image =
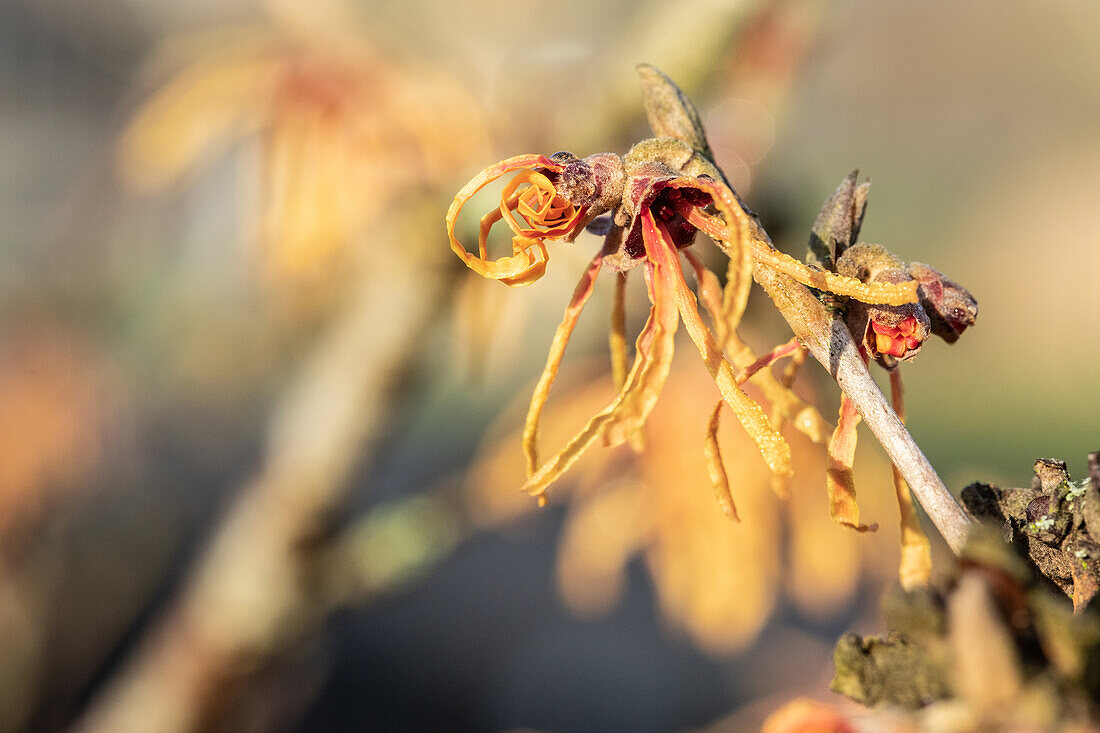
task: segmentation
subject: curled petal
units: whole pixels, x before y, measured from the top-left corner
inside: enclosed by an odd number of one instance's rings
[[[482,218],[480,222],[479,233],[479,257],[484,260],[488,259],[487,245],[489,233],[494,225],[504,217],[501,211],[507,207],[517,207],[519,198],[518,194],[515,194],[509,199],[507,204],[494,209],[486,213]]]
[[[522,170],[506,185],[501,194],[500,212],[516,236],[524,238],[554,239],[569,234],[585,214],[584,208],[575,206],[566,199],[558,195],[552,182],[542,173],[532,170]],[[513,207],[535,226],[525,228],[513,214]],[[519,187],[526,184],[527,188],[519,192]]]
[[[857,440],[857,427],[862,417],[846,394],[842,394],[838,423],[829,443],[827,453],[828,464],[826,474],[831,517],[837,522],[861,532],[877,530],[877,525],[864,525],[859,522],[859,510],[855,498],[855,488],[852,470]]]
[[[527,169],[535,168],[560,171],[562,167],[545,156],[528,154],[506,159],[484,169],[457,193],[448,211],[446,219],[448,237],[453,251],[473,270],[483,277],[499,280],[511,286],[527,285],[539,279],[544,273],[548,255],[542,239],[562,236],[564,225],[554,221],[554,225],[544,229],[522,227],[512,213],[512,206],[518,207],[521,203],[530,208],[540,195],[546,198],[541,181],[528,174],[541,175]],[[479,251],[477,255],[468,252],[456,238],[454,231],[457,218],[465,203],[486,185],[506,174],[517,170],[526,171],[520,183],[530,183],[543,194],[532,194],[529,200],[524,199],[524,193],[515,196],[515,187],[509,186],[502,195],[501,213],[483,217],[479,239]],[[505,216],[514,232],[512,255],[490,260],[487,255],[486,240],[491,225]],[[582,214],[578,209],[567,222],[578,223]],[[553,213],[551,208],[544,208],[547,216]]]
[[[601,268],[603,258],[601,254],[597,254],[590,263],[577,286],[563,318],[555,333],[546,364],[533,393],[525,423],[522,441],[527,463],[528,476],[534,473],[538,466],[537,443],[539,420],[557,374],[563,355],[581,312],[592,294],[596,278]]]

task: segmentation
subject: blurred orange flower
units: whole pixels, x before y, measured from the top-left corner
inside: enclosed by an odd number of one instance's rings
[[[784,586],[795,603],[808,614],[834,613],[853,597],[864,569],[886,579],[894,572],[891,558],[878,542],[896,543],[893,527],[887,526],[873,539],[858,535],[829,519],[826,499],[820,485],[825,463],[824,451],[796,431],[788,431],[796,473],[790,484],[791,502],[780,501],[771,489],[771,471],[761,462],[754,442],[744,431],[725,431],[718,439],[733,481],[731,488],[745,521],[735,524],[715,508],[699,443],[713,388],[706,371],[687,357],[674,360],[669,386],[678,399],[659,401],[646,428],[646,449],[637,457],[624,447],[585,453],[561,484],[569,509],[558,552],[558,585],[567,607],[587,617],[609,611],[620,597],[627,561],[641,553],[651,573],[662,610],[677,625],[685,628],[699,645],[713,651],[733,651],[749,643],[766,623]],[[516,430],[499,429],[485,442],[465,484],[473,515],[490,527],[531,512],[533,505],[526,493],[509,490],[524,462],[514,449]],[[598,373],[580,384],[563,385],[561,399],[546,409],[542,430],[553,440],[568,435],[576,420],[607,400],[608,387]],[[859,468],[870,480],[889,486],[889,465],[880,458],[870,457]],[[879,515],[891,510],[889,492],[867,492],[867,510]],[[751,382],[747,388],[754,398],[759,396]]]
[[[851,722],[833,707],[808,699],[800,698],[790,702],[770,716],[764,723],[761,733],[856,733],[857,729]]]
[[[0,470],[0,535],[7,535],[16,525],[34,521],[48,502],[83,486],[104,457],[104,428],[112,414],[108,372],[87,341],[67,329],[45,323],[9,329],[0,352]]]
[[[470,156],[482,156],[487,148],[486,125],[477,105],[452,78],[426,66],[393,62],[366,42],[363,26],[342,2],[310,3],[307,9],[291,2],[268,2],[273,20],[264,26],[222,30],[166,44],[154,66],[155,76],[167,77],[140,107],[122,137],[119,162],[125,179],[139,189],[156,189],[178,181],[240,141],[256,142],[256,154],[239,156],[258,192],[258,202],[244,219],[251,238],[259,244],[267,275],[275,284],[314,285],[328,280],[337,270],[351,240],[410,187],[441,182]]]

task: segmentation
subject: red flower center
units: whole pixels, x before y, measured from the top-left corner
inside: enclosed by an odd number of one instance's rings
[[[690,188],[677,188],[669,187],[660,191],[648,206],[656,221],[662,224],[669,234],[672,242],[678,250],[691,245],[698,229],[687,221],[681,212],[687,207],[704,207],[710,204],[712,200],[711,196],[705,192]],[[627,235],[625,250],[630,257],[638,259],[646,255],[641,236],[641,227],[636,224]]]
[[[918,335],[919,326],[917,319],[913,316],[909,316],[893,327],[871,320],[871,326],[875,334],[875,348],[879,353],[899,357],[904,356],[908,351],[918,348],[923,340]]]

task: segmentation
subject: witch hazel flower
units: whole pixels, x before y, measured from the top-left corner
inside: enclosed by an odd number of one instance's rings
[[[798,363],[806,356],[794,339],[758,358],[737,335],[754,267],[770,268],[819,291],[865,303],[898,306],[916,302],[918,282],[865,281],[837,272],[811,267],[775,249],[715,165],[693,105],[665,75],[642,64],[643,95],[655,137],[638,143],[626,154],[602,153],[581,159],[570,153],[518,155],[485,168],[459,191],[446,216],[447,230],[452,250],[476,273],[511,286],[528,286],[542,277],[549,255],[548,242],[573,242],[586,229],[605,238],[580,279],[553,339],[545,367],[532,396],[522,439],[528,474],[523,489],[544,503],[547,490],[593,443],[641,445],[640,434],[668,378],[677,330],[682,322],[722,396],[706,429],[705,453],[721,506],[733,518],[737,515],[714,439],[722,406],[728,405],[753,440],[769,469],[779,477],[791,475],[791,450],[779,430],[785,420],[820,442],[827,431],[819,414],[790,391],[793,370],[780,380],[768,369],[776,360],[788,356]],[[550,458],[543,460],[538,449],[539,420],[575,325],[604,268],[617,275],[611,341],[617,395]],[[634,358],[629,370],[623,323],[623,280],[636,269],[642,272],[650,302],[650,314],[635,341]],[[480,189],[510,173],[497,207],[481,217],[476,250],[468,250],[455,235],[460,211]],[[692,249],[699,230],[710,237],[731,260],[725,290]],[[502,221],[512,234],[512,253],[494,258],[489,254],[489,234]],[[758,374],[765,396],[773,403],[771,416],[740,387]],[[699,286],[694,291],[685,277],[682,261],[686,261]],[[706,325],[697,305],[702,301],[714,327]]]

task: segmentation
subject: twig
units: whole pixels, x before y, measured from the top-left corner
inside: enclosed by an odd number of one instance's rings
[[[392,385],[408,366],[420,335],[437,305],[443,277],[433,248],[426,254],[392,254],[411,241],[433,242],[427,232],[402,232],[376,227],[372,250],[385,254],[386,268],[365,261],[351,290],[352,298],[285,393],[273,416],[265,463],[244,488],[176,602],[91,705],[76,729],[111,733],[201,730],[246,676],[290,642],[315,627],[325,609],[325,598],[310,591],[311,554],[307,548],[343,496],[351,470],[362,463],[362,447],[382,428],[392,401]],[[435,224],[434,212],[415,220]]]
[[[919,502],[953,551],[959,553],[963,547],[971,522],[950,493],[874,381],[860,355],[843,318],[828,309],[809,289],[787,276],[759,266],[754,271],[754,278],[765,289],[800,341],[826,369],[857,408],[864,420],[904,478]]]
[[[603,81],[596,92],[580,106],[587,112],[582,115],[571,114],[564,118],[564,129],[557,131],[558,138],[570,139],[576,149],[596,148],[607,143],[609,131],[627,131],[637,118],[637,87],[635,81],[623,73],[623,59],[651,60],[691,90],[700,86],[718,70],[714,59],[730,50],[734,40],[751,28],[751,20],[764,9],[779,4],[773,0],[744,0],[740,2],[726,2],[710,0],[681,0],[672,4],[661,0],[647,0],[635,6],[623,26],[605,46],[593,76]]]
[[[834,378],[856,407],[950,547],[957,553],[961,551],[971,522],[942,482],[870,375],[842,317],[825,306],[810,289],[790,277],[764,265],[753,268],[754,279],[765,289],[800,341]],[[709,159],[710,151],[705,132],[692,102],[665,73],[647,64],[640,64],[638,68],[649,123],[655,134],[672,136],[690,146],[698,156]],[[770,238],[754,216],[750,216],[752,238],[769,248],[774,248]],[[719,237],[714,240],[730,259],[740,258],[740,252],[730,247]],[[725,174],[710,161],[713,170],[721,174],[726,185]]]

